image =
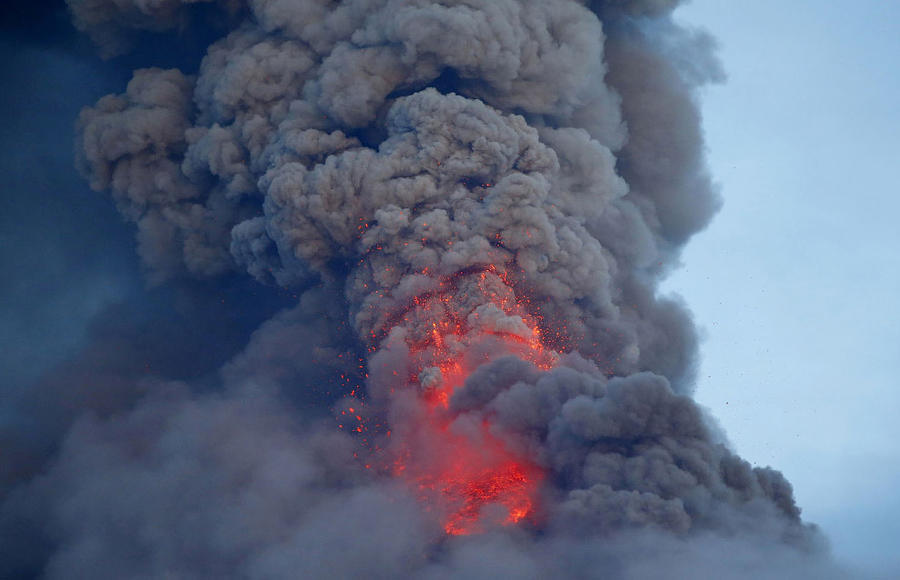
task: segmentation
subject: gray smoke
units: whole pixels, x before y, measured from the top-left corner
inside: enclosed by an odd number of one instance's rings
[[[27,530],[43,548],[18,568],[50,578],[353,578],[673,578],[840,577],[816,528],[802,521],[789,482],[776,470],[752,466],[732,453],[691,396],[698,339],[689,312],[677,298],[658,296],[658,283],[679,261],[680,248],[712,218],[721,203],[705,167],[696,89],[722,77],[709,35],[677,26],[671,16],[675,0],[343,0],[67,0],[75,25],[111,57],[150,33],[184,32],[194,25],[229,31],[209,46],[198,70],[137,69],[123,93],[105,96],[77,118],[76,163],[94,189],[110,193],[123,217],[135,224],[138,250],[151,283],[207,288],[241,275],[297,296],[294,305],[272,316],[213,374],[177,380],[163,372],[91,384],[91,358],[48,377],[39,400],[65,395],[68,376],[79,397],[35,429],[58,434],[46,456],[3,490],[0,531]],[[429,337],[437,319],[457,318],[470,334],[447,347],[475,370],[448,401],[453,431],[466,435],[484,423],[507,448],[546,470],[538,523],[492,527],[483,535],[447,538],[439,521],[403,482],[369,465],[415,442],[424,389],[442,380]],[[528,341],[533,324],[559,358],[549,370],[500,344],[499,333]],[[371,431],[353,436],[325,416],[358,406]],[[421,301],[447,290],[453,289],[434,311]],[[518,305],[518,313],[498,308],[497,300]]]

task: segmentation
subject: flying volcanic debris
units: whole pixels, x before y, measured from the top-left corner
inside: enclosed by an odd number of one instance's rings
[[[802,521],[789,484],[775,469],[756,467],[734,455],[691,396],[698,336],[682,302],[657,294],[658,281],[677,264],[681,247],[715,214],[720,202],[705,168],[696,90],[722,77],[709,36],[674,23],[675,0],[67,0],[75,24],[110,58],[140,43],[197,30],[213,38],[196,70],[138,68],[125,89],[83,109],[76,123],[76,163],[94,189],[110,193],[122,215],[136,226],[137,248],[151,283],[193,291],[184,316],[213,318],[244,307],[253,297],[211,311],[222,286],[242,277],[291,297],[292,304],[268,318],[213,374],[154,371],[116,382],[77,360],[38,384],[66,413],[51,414],[56,441],[45,456],[3,488],[0,529],[28,535],[31,553],[6,566],[17,573],[55,578],[679,578],[838,577],[816,528]],[[81,396],[70,397],[73,369],[88,369]],[[222,348],[213,332],[200,334],[209,351]],[[90,357],[114,347],[97,343]]]

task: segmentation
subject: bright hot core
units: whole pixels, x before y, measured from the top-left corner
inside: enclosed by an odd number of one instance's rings
[[[409,329],[405,339],[414,362],[408,382],[417,388],[424,412],[414,420],[402,446],[396,452],[392,473],[408,482],[428,506],[442,517],[446,533],[452,535],[477,533],[495,525],[509,525],[535,517],[538,492],[543,478],[543,469],[514,451],[492,427],[489,415],[483,415],[477,420],[453,411],[452,397],[477,367],[500,356],[515,355],[541,369],[553,368],[559,355],[542,342],[536,315],[529,314],[526,302],[517,297],[506,275],[492,266],[481,270],[464,272],[440,281],[437,291],[415,298],[409,308],[393,322]]]

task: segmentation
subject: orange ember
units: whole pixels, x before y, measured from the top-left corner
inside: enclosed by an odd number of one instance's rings
[[[501,505],[505,512],[500,523],[509,524],[517,523],[532,512],[534,487],[536,473],[529,473],[525,466],[511,462],[473,477],[456,480],[451,477],[442,482],[444,486],[443,493],[449,496],[451,501],[462,499],[462,506],[448,518],[444,530],[451,535],[460,535],[481,531],[480,523],[483,508],[488,505]]]
[[[462,427],[455,422],[460,416],[452,407],[453,394],[477,367],[501,356],[514,355],[542,369],[552,368],[560,355],[543,344],[536,316],[528,312],[527,302],[517,297],[506,276],[492,266],[479,271],[468,271],[438,282],[439,290],[413,299],[410,307],[392,322],[407,329],[406,341],[414,362],[410,383],[418,384],[426,413],[412,428],[415,434],[398,453],[393,472],[418,489],[423,500],[444,516],[444,528],[450,536],[484,531],[487,525],[506,525],[518,523],[533,513],[543,473],[539,467],[510,450],[505,442],[493,432],[488,418],[476,427],[463,420]]]

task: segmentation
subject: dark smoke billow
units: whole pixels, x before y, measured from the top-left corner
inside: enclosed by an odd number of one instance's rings
[[[94,189],[110,193],[120,213],[136,227],[137,248],[150,283],[175,288],[184,323],[161,325],[171,336],[139,341],[130,333],[98,333],[83,353],[34,383],[26,431],[1,434],[18,451],[34,432],[49,440],[39,451],[12,455],[0,513],[7,573],[62,578],[244,577],[249,578],[674,578],[839,577],[814,526],[802,522],[788,482],[774,469],[753,467],[730,451],[691,397],[698,339],[688,311],[678,300],[657,295],[658,282],[677,262],[681,246],[713,216],[720,202],[705,170],[696,89],[722,77],[708,35],[678,26],[671,17],[675,1],[472,0],[464,2],[400,0],[265,0],[181,1],[67,0],[75,26],[112,57],[151,37],[201,30],[214,37],[197,70],[138,68],[125,89],[83,109],[76,123],[76,163]],[[291,304],[265,319],[240,348],[226,349],[213,322],[256,298],[244,288],[232,307],[223,291],[252,279],[261,293],[275,290]],[[193,320],[209,350],[226,353],[227,361],[170,363]],[[151,350],[146,372],[123,371]]]

